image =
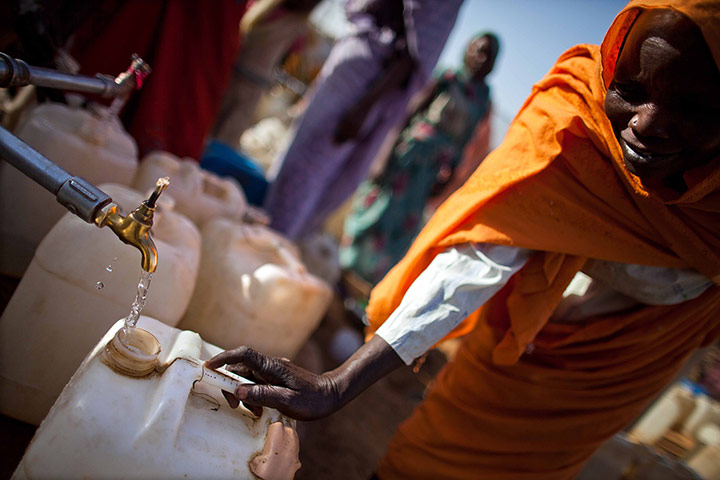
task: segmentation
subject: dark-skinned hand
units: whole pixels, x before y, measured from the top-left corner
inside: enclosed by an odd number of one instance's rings
[[[233,394],[223,394],[232,408],[236,408],[241,400],[252,412],[258,413],[256,406],[265,406],[276,409],[287,416],[300,420],[312,420],[326,416],[341,407],[337,384],[329,374],[318,375],[297,366],[286,359],[264,355],[248,347],[242,346],[219,354],[206,362],[206,366],[215,369],[227,364],[226,370],[258,383],[240,385]]]

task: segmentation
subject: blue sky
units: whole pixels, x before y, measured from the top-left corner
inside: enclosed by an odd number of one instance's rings
[[[493,124],[493,143],[498,144],[507,126],[530,92],[532,85],[546,73],[561,53],[571,46],[581,43],[599,44],[615,16],[626,4],[627,0],[465,0],[454,29],[438,62],[438,68],[457,66],[468,41],[474,34],[485,31],[492,31],[500,37],[501,50],[494,72],[487,78],[491,88],[495,112]]]

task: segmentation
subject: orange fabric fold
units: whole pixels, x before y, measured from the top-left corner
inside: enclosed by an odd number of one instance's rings
[[[399,431],[378,470],[381,478],[571,479],[599,444],[629,423],[666,384],[694,349],[718,338],[720,324],[720,158],[685,174],[689,190],[682,195],[650,190],[625,168],[622,155],[604,111],[604,97],[624,38],[641,9],[673,8],[698,23],[716,62],[720,64],[720,2],[707,0],[632,0],[616,18],[601,46],[581,45],[567,50],[534,89],[511,125],[503,144],[488,156],[465,185],[440,207],[404,258],[373,291],[367,311],[371,330],[377,329],[400,303],[407,289],[438,253],[450,246],[471,242],[501,244],[536,250],[528,263],[490,300],[450,335],[466,334],[457,358],[442,372],[425,401]],[[677,268],[693,268],[717,284],[695,299],[671,306],[649,306],[577,324],[548,323],[570,281],[588,259]]]

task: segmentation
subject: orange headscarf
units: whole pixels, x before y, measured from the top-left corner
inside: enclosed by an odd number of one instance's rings
[[[470,242],[484,242],[516,246],[539,251],[514,279],[506,296],[509,329],[494,351],[494,362],[512,365],[546,323],[567,285],[588,258],[628,263],[681,268],[693,268],[718,284],[720,280],[720,158],[684,174],[689,190],[677,198],[648,190],[624,166],[622,154],[604,110],[604,100],[621,44],[639,11],[645,8],[671,8],[683,13],[699,25],[716,62],[720,66],[720,5],[716,0],[644,1],[631,1],[616,18],[601,47],[585,45],[574,47],[562,55],[552,70],[534,88],[510,128],[502,145],[487,157],[468,182],[440,207],[404,258],[373,291],[367,311],[372,328],[377,328],[395,310],[410,285],[439,252],[450,246]],[[472,330],[483,310],[478,310],[451,335],[459,335]],[[689,302],[701,310],[708,299]],[[720,295],[720,289],[713,287],[713,299]]]

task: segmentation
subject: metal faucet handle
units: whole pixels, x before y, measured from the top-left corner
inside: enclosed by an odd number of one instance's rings
[[[145,79],[150,74],[152,70],[149,65],[139,56],[137,54],[133,54],[131,58],[131,63],[127,70],[121,73],[114,79],[114,83],[123,88],[121,89],[127,93],[133,89],[140,90]]]
[[[146,206],[154,209],[156,205],[158,199],[162,192],[168,188],[169,184],[169,177],[162,177],[157,180],[155,189],[150,196],[145,202]]]

